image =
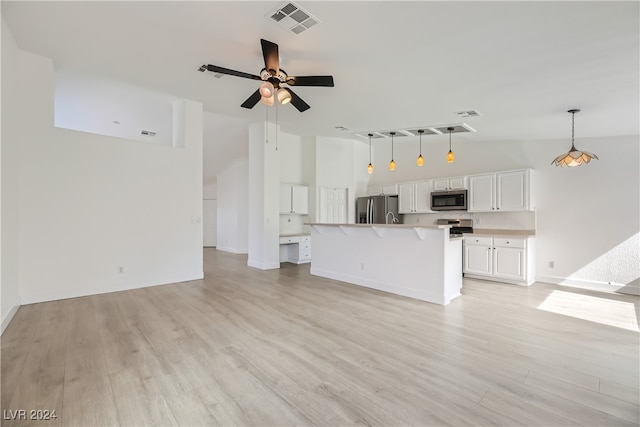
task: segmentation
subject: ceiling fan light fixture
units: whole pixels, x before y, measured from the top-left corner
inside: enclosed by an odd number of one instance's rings
[[[287,89],[283,88],[279,88],[277,92],[277,97],[279,102],[283,105],[285,105],[291,102],[292,97],[290,92]]]
[[[264,81],[260,86],[259,90],[262,97],[267,98],[272,97],[275,91],[275,89],[272,83],[267,81]]]
[[[598,159],[597,155],[589,152],[577,150],[574,145],[575,135],[574,129],[575,131],[574,121],[575,113],[580,112],[580,109],[572,109],[567,111],[572,114],[572,119],[571,148],[568,152],[560,155],[553,160],[552,163],[560,167],[566,166],[571,167],[580,166],[583,164],[589,163],[592,159]]]
[[[274,104],[274,96],[267,97],[263,96],[262,96],[260,100],[260,102],[267,106],[273,106]]]

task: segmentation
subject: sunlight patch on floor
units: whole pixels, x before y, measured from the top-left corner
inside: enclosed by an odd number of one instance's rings
[[[627,329],[633,331],[640,332],[638,325],[638,318],[636,314],[636,308],[633,303],[606,298],[563,291],[555,290],[536,308],[541,310],[585,320],[611,326]]]

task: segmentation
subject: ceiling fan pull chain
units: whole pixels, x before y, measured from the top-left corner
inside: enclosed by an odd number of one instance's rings
[[[276,138],[275,143],[275,150],[278,151],[278,104],[276,101],[275,106],[275,133],[276,131],[275,138]]]

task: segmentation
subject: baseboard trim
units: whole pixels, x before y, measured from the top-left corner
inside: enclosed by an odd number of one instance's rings
[[[21,305],[19,304],[13,307],[2,320],[0,334],[4,332],[6,328],[9,324],[17,312]]]
[[[239,249],[230,247],[220,246],[215,246],[216,250],[227,252],[235,254],[245,254],[249,253],[247,251],[243,251]]]
[[[167,282],[130,285],[126,285],[122,286],[105,288],[105,287],[86,289],[72,289],[54,293],[33,295],[22,295],[22,305],[30,304],[74,298],[118,292],[129,290],[139,289],[156,286],[160,286],[170,284],[204,279],[204,271],[198,276],[192,276],[181,278]]]
[[[248,266],[251,267],[263,270],[279,269],[280,267],[280,262],[269,262],[265,263],[257,262],[252,260],[248,260],[247,263]]]
[[[620,283],[587,280],[581,279],[560,277],[556,276],[537,276],[536,281],[571,287],[597,291],[621,293],[635,295],[640,295],[640,287],[632,285],[628,285]]]

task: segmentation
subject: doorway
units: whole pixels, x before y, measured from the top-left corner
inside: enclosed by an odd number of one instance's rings
[[[348,197],[349,189],[346,187],[321,187],[319,197],[319,223],[328,223],[343,224],[347,223],[348,213]]]

